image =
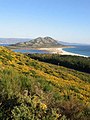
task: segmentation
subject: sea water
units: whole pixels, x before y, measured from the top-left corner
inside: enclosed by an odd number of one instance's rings
[[[82,55],[89,56],[90,58],[90,45],[74,45],[75,46],[70,48],[66,48],[62,49],[65,50],[65,51],[74,53]]]

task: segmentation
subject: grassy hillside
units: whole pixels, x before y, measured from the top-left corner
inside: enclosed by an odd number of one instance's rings
[[[86,73],[78,72],[74,70],[68,68],[37,61],[39,60],[34,60],[27,56],[19,53],[15,53],[11,51],[4,47],[0,47],[0,120],[7,120],[11,119],[16,120],[69,120],[67,119],[74,120],[89,120],[90,104],[90,83],[88,82],[90,79],[90,75]]]

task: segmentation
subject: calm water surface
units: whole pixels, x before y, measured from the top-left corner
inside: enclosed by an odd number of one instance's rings
[[[80,45],[76,46],[74,44],[75,48],[66,48],[62,49],[65,50],[65,51],[74,53],[83,55],[90,56],[90,45],[82,45],[78,46]]]
[[[12,51],[23,53],[33,53],[31,54],[36,53],[41,53],[39,54],[48,53],[50,52],[39,50],[33,50],[29,49],[31,50],[28,50],[24,49],[26,50],[22,49],[16,49]]]

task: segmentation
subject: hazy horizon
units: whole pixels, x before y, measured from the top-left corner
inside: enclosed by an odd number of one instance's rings
[[[65,42],[75,43],[90,44],[90,0],[44,0],[46,1],[38,0],[39,1],[33,0],[14,0],[16,1],[8,0],[0,0],[0,38],[35,38],[40,37],[49,36],[57,40]]]
[[[0,38],[0,44],[14,44],[19,42],[26,42],[26,41],[29,41],[34,39],[36,39],[36,38],[20,38],[18,37],[18,38]],[[56,38],[55,40],[56,40],[62,43],[61,44],[67,43],[67,44],[81,44],[81,45],[90,45],[90,43],[70,42],[69,41],[57,40]],[[47,37],[47,36],[44,36],[44,37]],[[41,36],[39,36],[40,38]],[[37,38],[38,38],[38,37]],[[52,38],[52,37],[51,37]],[[13,41],[14,40],[14,41]]]

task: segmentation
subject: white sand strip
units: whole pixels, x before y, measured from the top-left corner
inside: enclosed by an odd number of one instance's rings
[[[39,48],[39,50],[44,50],[50,52],[54,54],[66,55],[79,56],[88,57],[88,56],[77,54],[69,52],[64,51],[63,48]]]

